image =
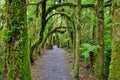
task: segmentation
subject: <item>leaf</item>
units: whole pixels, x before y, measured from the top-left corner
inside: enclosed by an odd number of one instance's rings
[[[1,67],[0,68],[0,72],[4,72],[5,70],[5,68]]]
[[[81,54],[87,58],[88,56],[89,58],[89,51],[86,51]]]
[[[91,51],[95,51],[97,48],[97,46],[94,46],[93,44],[93,46],[87,43],[82,44],[81,46],[90,52]]]
[[[92,0],[83,0],[82,2],[85,4],[91,4],[92,2]]]
[[[84,61],[87,62],[89,58],[89,54],[91,50],[93,52],[97,50],[97,46],[94,46],[93,44],[93,46],[87,43],[83,43],[81,46],[83,47],[79,49],[82,51],[82,56],[84,57]]]

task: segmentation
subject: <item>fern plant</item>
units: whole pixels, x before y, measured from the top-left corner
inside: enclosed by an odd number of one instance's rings
[[[90,52],[94,52],[97,51],[97,46],[88,44],[89,43],[84,43],[80,46],[82,46],[81,51],[82,49],[82,54],[80,54],[84,57],[84,61],[87,62],[90,57],[89,54]]]

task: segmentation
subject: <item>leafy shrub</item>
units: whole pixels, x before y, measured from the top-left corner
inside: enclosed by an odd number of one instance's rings
[[[93,45],[93,46],[87,43],[84,43],[80,46],[82,46],[81,51],[82,49],[82,54],[80,54],[84,57],[84,61],[87,62],[90,56],[89,55],[90,52],[96,52],[97,50],[97,46]]]

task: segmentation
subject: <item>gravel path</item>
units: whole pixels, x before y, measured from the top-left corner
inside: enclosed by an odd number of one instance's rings
[[[65,56],[63,55],[65,55],[65,51],[56,47],[55,45],[54,48],[54,49],[47,52],[46,56],[45,54],[43,61],[42,59],[42,65],[39,72],[40,75],[42,80],[73,80],[70,74],[69,75],[69,70],[67,69],[69,69],[67,65],[65,60]]]

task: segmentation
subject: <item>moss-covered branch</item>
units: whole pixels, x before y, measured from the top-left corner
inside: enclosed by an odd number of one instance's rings
[[[47,13],[46,11],[46,16],[53,10],[60,7],[67,6],[72,7],[76,7],[77,5],[78,4],[70,3],[61,3],[54,5],[48,8]],[[84,4],[83,3],[82,8],[88,8],[89,7],[94,8],[94,4]]]
[[[65,32],[60,30],[61,29],[66,29],[68,27],[64,27],[60,26],[62,27],[57,27],[48,33],[41,44],[42,48],[44,46],[45,42],[46,42],[48,37],[54,33],[61,33],[61,34]]]
[[[34,63],[32,56],[34,49],[42,42],[44,34],[46,23],[46,19],[45,15],[46,11],[46,1],[48,0],[43,0],[42,5],[42,11],[41,24],[40,35],[39,33],[40,38],[31,46],[30,53],[31,63]]]
[[[73,30],[75,25],[74,26],[74,22],[69,15],[63,12],[57,12],[49,16],[46,20],[46,25],[47,23],[53,16],[61,14],[59,15],[66,17],[68,21],[69,20],[73,25]]]

